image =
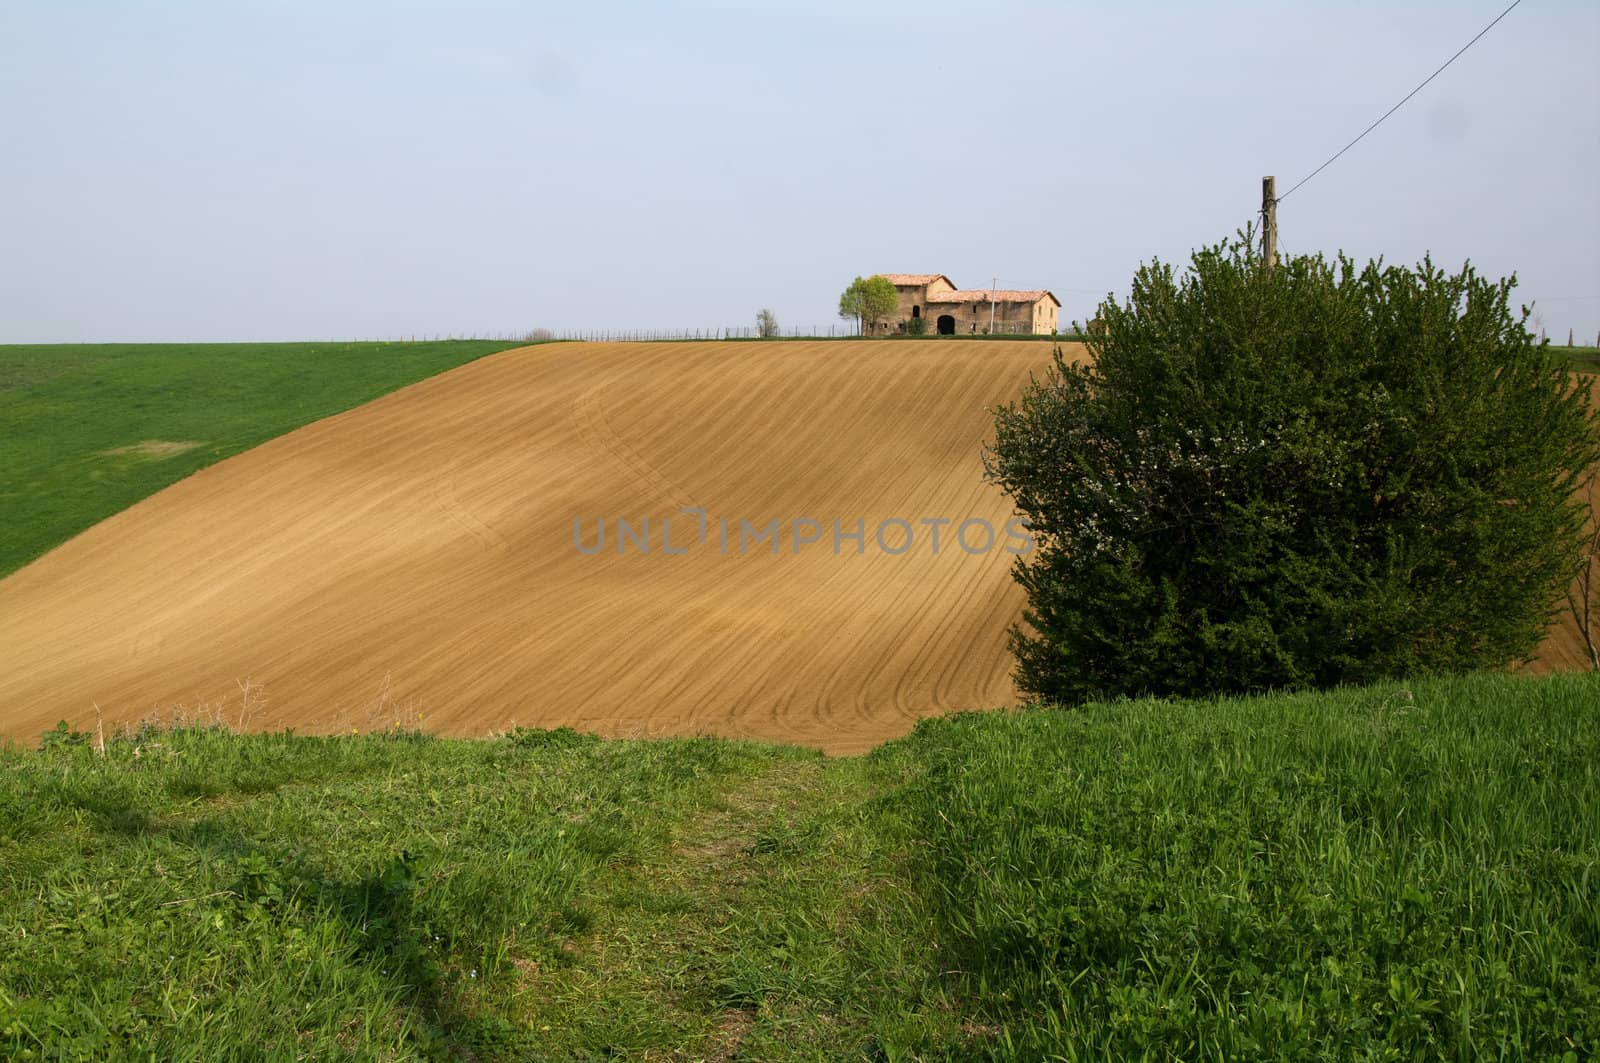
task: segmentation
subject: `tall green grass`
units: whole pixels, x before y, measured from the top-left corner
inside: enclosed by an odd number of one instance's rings
[[[1251,699],[1100,704],[1079,711],[966,714],[932,721],[866,757],[833,761],[802,750],[710,739],[610,742],[559,730],[455,741],[402,733],[321,738],[177,728],[109,739],[53,731],[39,750],[0,749],[0,1059],[617,1059],[1589,1059],[1600,1049],[1600,677],[1482,677]]]
[[[0,346],[0,576],[7,574],[88,527],[201,468],[301,426],[513,344],[501,341],[459,341],[342,343]],[[199,444],[169,457],[110,452],[148,441]]]
[[[910,776],[901,799],[927,902],[936,910],[966,997],[1003,1030],[1007,1058],[1368,1059],[1593,1058],[1600,1039],[1600,682],[1581,677],[1544,680],[1481,678],[1216,702],[1128,702],[1075,713],[1033,711],[1012,717],[966,716],[929,723],[893,752]]]

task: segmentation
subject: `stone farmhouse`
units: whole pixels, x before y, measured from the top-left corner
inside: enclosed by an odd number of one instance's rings
[[[879,323],[877,334],[908,330],[911,320],[924,319],[922,327],[928,334],[950,335],[971,334],[1050,334],[1056,332],[1061,302],[1048,290],[961,290],[944,274],[882,274],[896,287],[899,303],[895,320]]]

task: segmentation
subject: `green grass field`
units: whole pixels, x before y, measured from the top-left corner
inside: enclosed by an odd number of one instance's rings
[[[331,738],[230,734],[215,727],[152,731],[97,745],[91,736],[54,734],[40,750],[0,750],[0,1056],[17,1059],[1218,1059],[1587,1059],[1600,1051],[1600,678],[1495,676],[1216,702],[1125,702],[1060,713],[972,714],[935,721],[864,758],[831,760],[800,750],[718,740],[607,742],[566,732],[521,731],[489,740],[443,740],[400,732]]]
[[[1589,373],[1600,372],[1600,347],[1569,347],[1552,345],[1550,349],[1555,357],[1564,361],[1574,369]]]
[[[517,345],[503,341],[465,340],[436,342],[165,345],[76,345],[0,346],[0,577],[18,568],[94,524],[199,469],[289,431],[492,352]],[[153,441],[180,446],[138,448]]]

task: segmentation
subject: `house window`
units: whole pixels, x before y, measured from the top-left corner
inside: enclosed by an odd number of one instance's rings
[[[911,309],[911,314],[912,318],[920,318],[920,305],[913,305]]]

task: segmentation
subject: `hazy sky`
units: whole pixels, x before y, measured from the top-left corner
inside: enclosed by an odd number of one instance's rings
[[[1049,287],[1077,320],[1151,256],[1177,261],[1253,218],[1265,173],[1285,192],[1418,83],[1502,9],[1508,0],[1319,3],[623,2],[533,3],[187,3],[0,0],[0,342],[308,339],[548,329],[750,325],[758,308],[773,307],[784,327],[835,323],[838,293],[856,273],[945,271],[963,286]],[[1496,277],[1515,270],[1553,339],[1600,332],[1600,5],[1593,0],[1528,0],[1364,142],[1282,203],[1282,248],[1474,265]]]

